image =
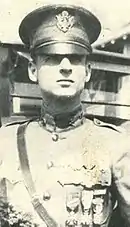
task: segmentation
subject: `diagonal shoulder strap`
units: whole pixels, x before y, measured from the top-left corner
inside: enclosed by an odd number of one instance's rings
[[[48,227],[58,227],[58,225],[53,218],[49,215],[47,211],[42,204],[39,199],[36,195],[35,185],[34,184],[30,170],[29,163],[26,146],[25,133],[27,127],[29,123],[30,122],[26,122],[26,123],[19,125],[17,132],[17,144],[19,156],[20,164],[24,180],[25,185],[30,195],[32,204],[34,208],[40,217],[45,223]]]
[[[0,178],[0,226],[2,227],[7,226],[5,227],[9,227],[8,218],[8,204],[7,191],[6,178],[2,178],[1,180]]]

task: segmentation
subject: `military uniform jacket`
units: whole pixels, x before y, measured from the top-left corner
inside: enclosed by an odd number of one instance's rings
[[[1,226],[46,226],[46,224],[39,215],[32,202],[33,196],[39,200],[52,219],[61,226],[101,226],[105,227],[110,225],[113,226],[130,226],[130,148],[129,139],[126,134],[121,132],[115,127],[96,120],[93,121],[85,119],[84,123],[77,127],[73,127],[58,133],[58,140],[55,140],[54,135],[47,130],[37,121],[33,121],[27,124],[24,134],[30,171],[36,192],[30,196],[30,190],[25,181],[20,163],[19,157],[17,135],[19,124],[16,124],[1,128],[0,135],[0,215]],[[113,216],[115,216],[118,209],[120,215],[113,221]]]

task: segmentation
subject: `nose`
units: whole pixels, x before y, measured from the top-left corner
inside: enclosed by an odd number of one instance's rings
[[[60,65],[60,73],[65,76],[67,77],[68,76],[72,73],[72,68],[70,60],[66,57],[62,59]]]

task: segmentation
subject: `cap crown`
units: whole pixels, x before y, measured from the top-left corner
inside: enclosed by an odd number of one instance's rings
[[[30,49],[35,49],[52,45],[58,45],[59,43],[71,45],[76,45],[87,50],[88,52],[91,51],[91,44],[98,38],[101,28],[99,20],[91,13],[87,10],[83,8],[70,5],[64,5],[53,5],[45,6],[41,8],[37,9],[26,16],[22,22],[19,29],[19,33],[22,40]]]

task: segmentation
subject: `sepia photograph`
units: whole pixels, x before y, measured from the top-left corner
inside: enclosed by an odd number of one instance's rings
[[[0,15],[0,227],[130,227],[130,4],[129,0],[120,1],[86,0],[33,0],[29,1],[7,0],[1,0]]]

